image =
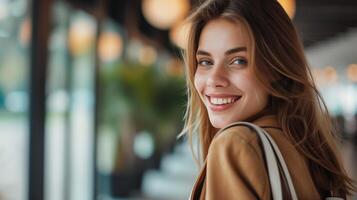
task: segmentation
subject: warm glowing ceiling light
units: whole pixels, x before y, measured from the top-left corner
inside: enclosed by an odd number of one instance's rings
[[[312,74],[315,82],[316,82],[317,85],[322,86],[324,83],[323,69],[319,68],[313,68],[312,70]]]
[[[138,59],[141,64],[144,65],[148,66],[154,64],[156,62],[157,58],[157,52],[155,48],[151,46],[143,46],[143,47],[139,49],[139,55]]]
[[[170,34],[170,40],[177,46],[183,49],[186,49],[188,41],[188,36],[190,28],[190,24],[184,21],[179,23],[178,23],[171,29]]]
[[[278,1],[284,9],[285,11],[291,19],[294,17],[296,10],[296,4],[295,0],[278,0]]]
[[[20,42],[23,46],[27,46],[30,42],[31,38],[31,28],[32,30],[31,22],[29,18],[25,18],[24,21],[22,21],[20,28],[19,34],[19,38]]]
[[[347,71],[347,76],[349,79],[350,80],[354,82],[357,82],[357,64],[350,64],[349,66],[348,64]]]
[[[325,79],[327,83],[333,83],[337,81],[338,80],[338,76],[336,71],[335,68],[334,68],[331,66],[326,66],[324,70]]]
[[[144,16],[149,23],[153,26],[157,28],[165,30],[168,29],[180,20],[184,18],[187,14],[190,8],[190,4],[188,0],[143,0],[142,3],[142,11]]]
[[[166,71],[169,75],[174,76],[180,77],[181,76],[184,74],[184,64],[180,59],[176,57],[173,57],[169,59],[166,64]]]
[[[95,24],[89,20],[84,18],[79,18],[74,20],[75,21],[71,23],[69,30],[68,42],[70,52],[74,55],[77,56],[87,51],[93,44],[95,37]]]
[[[122,53],[123,47],[123,43],[122,39],[118,33],[114,32],[111,32],[107,31],[109,32],[104,32],[100,34],[99,40],[98,49],[99,58],[104,62],[109,62],[113,61],[119,57]]]

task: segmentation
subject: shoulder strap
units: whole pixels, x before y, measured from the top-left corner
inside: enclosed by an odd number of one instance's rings
[[[293,200],[297,200],[296,192],[287,167],[282,155],[278,147],[274,141],[268,133],[263,129],[256,125],[252,123],[246,122],[237,122],[231,124],[223,129],[220,130],[217,134],[218,134],[227,129],[234,126],[245,126],[249,127],[254,130],[257,134],[262,143],[263,149],[265,156],[271,188],[272,194],[274,200],[282,200],[283,198],[280,176],[278,164],[283,168],[282,174],[287,181],[290,193]]]
[[[261,129],[265,134],[265,135],[268,139],[273,147],[276,154],[279,160],[279,164],[280,164],[283,170],[284,176],[286,178],[289,190],[293,200],[297,200],[297,197],[294,185],[293,184],[289,171],[284,159],[280,151],[280,150],[277,145],[274,141],[272,137],[263,129],[261,127]]]

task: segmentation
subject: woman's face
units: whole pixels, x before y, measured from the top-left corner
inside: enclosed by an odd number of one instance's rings
[[[268,93],[265,91],[253,72],[252,66],[249,66],[250,61],[247,52],[250,48],[250,43],[248,35],[242,24],[237,22],[232,22],[222,18],[218,18],[207,23],[203,29],[200,36],[198,48],[196,53],[197,67],[195,74],[194,81],[195,87],[208,112],[210,121],[215,128],[222,128],[231,123],[238,121],[243,121],[264,109],[268,101]]]

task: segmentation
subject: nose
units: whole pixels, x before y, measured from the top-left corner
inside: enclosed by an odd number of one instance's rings
[[[216,88],[217,87],[226,87],[230,84],[229,83],[225,69],[224,69],[220,67],[213,67],[210,72],[207,79],[207,83],[206,81],[208,87]]]

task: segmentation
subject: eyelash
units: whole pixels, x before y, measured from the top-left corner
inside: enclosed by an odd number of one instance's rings
[[[201,63],[206,62],[207,62],[211,64],[213,63],[208,60],[200,60],[199,62],[198,60],[198,65],[204,66],[208,65],[206,64],[207,65],[203,64]]]
[[[203,66],[212,65],[212,62],[208,61],[210,60],[203,59],[198,61],[198,65]],[[231,62],[229,63],[232,64],[233,64],[237,61],[241,61],[239,62],[243,61],[244,62],[243,64],[241,63],[236,64],[239,65],[247,65],[247,63],[248,63],[246,59],[242,58],[236,58]],[[204,62],[208,62],[210,64],[201,64]]]
[[[236,58],[238,59],[234,59],[233,62],[230,63],[234,63],[236,61],[242,61],[245,63],[241,64],[238,65],[247,65],[247,63],[248,63],[246,59],[242,58]]]

